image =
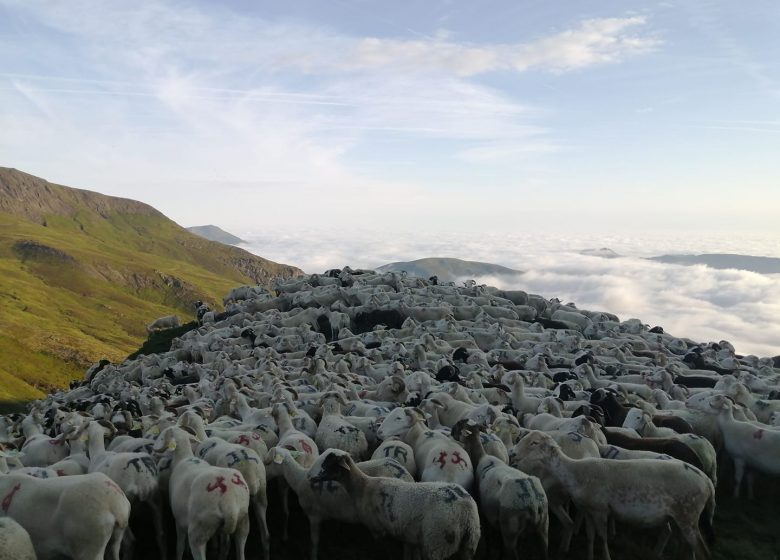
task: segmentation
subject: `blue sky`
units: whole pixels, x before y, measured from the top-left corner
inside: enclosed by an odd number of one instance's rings
[[[485,1],[323,1],[145,2],[0,0],[0,165],[19,168],[56,182],[147,201],[183,225],[214,223],[230,228],[349,226],[461,231],[554,229],[561,232],[748,231],[780,233],[780,13],[775,2]]]

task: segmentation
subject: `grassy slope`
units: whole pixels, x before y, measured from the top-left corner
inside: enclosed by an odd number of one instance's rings
[[[193,235],[149,207],[138,205],[139,211],[118,203],[119,211],[112,211],[110,198],[102,196],[99,210],[69,196],[71,190],[46,183],[48,196],[62,199],[62,214],[33,217],[0,212],[0,357],[0,401],[41,397],[46,389],[64,386],[68,380],[82,375],[86,366],[103,357],[113,360],[123,359],[147,337],[144,325],[160,316],[176,313],[186,322],[192,317],[191,302],[199,298],[216,306],[223,295],[236,285],[266,281],[276,274],[294,275],[296,270]],[[38,243],[30,251],[30,240]]]

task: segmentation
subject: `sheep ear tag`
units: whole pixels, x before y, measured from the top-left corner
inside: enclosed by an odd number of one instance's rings
[[[284,460],[284,456],[280,453],[276,453],[274,458],[273,461],[276,464],[282,464]]]
[[[175,440],[173,440],[168,443],[167,448],[170,450],[174,450],[177,448],[177,444]]]
[[[85,443],[88,441],[89,437],[87,433],[85,432],[79,437],[79,441],[83,443]]]
[[[134,421],[131,428],[133,430],[137,430],[142,429],[143,426],[142,426],[141,422],[138,421]]]
[[[159,426],[155,425],[156,426],[152,426],[149,430],[150,433],[154,435],[158,435],[160,434],[160,430]]]

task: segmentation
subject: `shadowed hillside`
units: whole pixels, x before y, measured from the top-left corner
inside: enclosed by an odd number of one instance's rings
[[[234,245],[245,242],[242,239],[214,225],[206,225],[202,226],[196,226],[185,228],[190,232],[203,238],[229,245]]]
[[[192,302],[200,299],[218,308],[223,295],[238,284],[269,284],[274,276],[297,276],[301,270],[264,259],[242,250],[193,235],[152,207],[137,201],[107,196],[98,193],[56,185],[14,169],[0,168],[0,356],[0,401],[40,397],[46,389],[64,386],[70,378],[81,377],[86,366],[101,358],[122,359],[146,338],[145,325],[159,316],[177,313],[186,323],[193,314]]]

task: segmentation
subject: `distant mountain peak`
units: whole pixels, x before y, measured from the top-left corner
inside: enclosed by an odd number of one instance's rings
[[[579,254],[586,256],[591,256],[603,258],[618,258],[622,256],[611,249],[606,247],[601,248],[594,248],[586,249],[579,251]]]
[[[476,278],[490,276],[499,276],[523,274],[519,271],[499,265],[475,261],[470,261],[454,258],[439,258],[434,257],[405,262],[396,262],[378,267],[377,272],[398,272],[405,271],[410,274],[424,277],[437,276],[441,282],[453,281],[463,278]]]

